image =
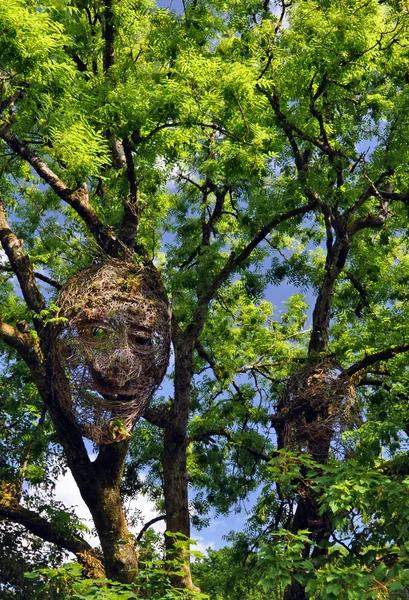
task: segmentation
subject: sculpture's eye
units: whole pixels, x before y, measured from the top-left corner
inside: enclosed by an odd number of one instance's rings
[[[138,336],[133,336],[133,341],[136,345],[143,346],[151,346],[152,344],[152,340],[149,338]]]
[[[80,339],[82,339],[84,343],[89,344],[92,346],[100,348],[106,343],[112,340],[112,331],[110,327],[102,323],[87,323],[78,328],[78,332]]]
[[[138,347],[145,346],[152,346],[152,332],[146,328],[137,328],[129,334],[129,340],[133,345]]]
[[[93,327],[91,333],[93,338],[100,339],[105,339],[107,336],[107,332],[104,328],[100,327]]]

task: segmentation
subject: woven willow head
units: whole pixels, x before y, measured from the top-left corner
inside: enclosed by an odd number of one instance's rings
[[[60,292],[57,302],[60,308],[60,315],[66,319],[59,332],[58,350],[61,362],[69,378],[72,392],[69,409],[84,435],[97,443],[108,443],[128,437],[136,421],[163,380],[169,362],[170,342],[170,320],[169,309],[158,274],[152,267],[140,268],[132,264],[114,261],[88,267],[71,277]]]
[[[333,450],[341,447],[342,433],[348,429],[355,429],[360,423],[360,411],[355,387],[352,381],[337,362],[331,358],[317,358],[296,371],[288,380],[281,397],[280,406],[280,414],[284,417],[283,436],[283,444],[290,449],[306,450],[316,458],[325,461],[328,455],[330,443]]]

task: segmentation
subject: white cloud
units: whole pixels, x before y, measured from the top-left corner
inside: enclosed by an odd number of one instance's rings
[[[193,536],[194,541],[196,542],[192,547],[192,551],[197,551],[203,554],[203,555],[207,555],[207,549],[212,549],[216,548],[214,542],[206,540],[203,537],[199,536]],[[190,559],[194,562],[196,560],[194,556]]]
[[[93,529],[93,523],[91,515],[86,505],[82,499],[78,488],[70,472],[68,470],[65,475],[60,477],[57,482],[55,490],[54,498],[64,504],[67,508],[74,507],[75,513],[84,523],[88,528]],[[145,523],[159,515],[155,508],[154,503],[144,496],[140,495],[130,501],[126,508],[131,512],[137,509],[141,514],[141,521],[136,529],[131,529],[131,533],[137,535],[140,530]],[[208,548],[215,549],[218,545],[213,541],[192,532],[192,539],[196,542],[192,547],[192,551],[198,551],[205,555]],[[99,546],[98,536],[89,534],[83,536],[92,546]],[[165,529],[165,523],[162,519],[151,527],[158,533],[164,533]],[[214,525],[222,525],[224,521],[216,521]],[[196,559],[192,556],[193,561]]]
[[[94,527],[91,515],[81,496],[78,488],[69,470],[66,474],[58,479],[55,490],[54,499],[63,503],[67,508],[71,507],[75,507],[75,514],[90,528]],[[150,500],[145,497],[140,495],[131,501],[127,508],[131,509],[138,509],[142,514],[142,523],[139,528],[142,528],[143,524],[158,515],[154,505]],[[164,521],[160,521],[152,526],[157,532],[164,532],[165,528]],[[86,540],[91,544],[95,546],[99,544],[97,536],[85,535]],[[131,530],[131,533],[137,534],[139,530]]]

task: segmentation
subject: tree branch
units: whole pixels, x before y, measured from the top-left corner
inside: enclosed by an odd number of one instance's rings
[[[409,204],[409,193],[399,193],[387,191],[379,191],[380,195],[386,200],[395,201],[393,200],[405,202],[403,203],[408,204]]]
[[[59,290],[62,288],[62,284],[45,275],[38,272],[33,271],[34,277],[39,280],[44,282],[53,287]],[[0,263],[0,271],[14,273],[14,271],[11,265],[1,265]]]
[[[30,334],[21,332],[14,327],[4,322],[0,321],[0,339],[9,346],[18,352],[27,364],[32,363],[38,363],[40,355],[39,352],[39,348],[34,339]]]
[[[394,347],[382,350],[376,353],[370,355],[352,365],[352,366],[345,370],[346,374],[350,377],[356,373],[376,363],[384,360],[388,360],[392,358],[401,353],[409,351],[409,343],[405,343]]]
[[[335,242],[327,245],[327,253],[323,280],[320,286],[314,307],[312,319],[313,325],[308,351],[309,355],[324,352],[327,350],[329,338],[330,318],[330,313],[331,303],[333,296],[335,284],[341,272],[344,267],[350,246],[345,226],[344,220],[340,219],[332,224],[338,234]]]
[[[272,108],[274,113],[279,121],[282,128],[290,144],[293,154],[296,166],[299,173],[306,171],[308,165],[309,155],[308,153],[305,157],[301,152],[293,134],[293,128],[289,123],[286,116],[282,113],[279,99],[276,93],[272,95],[268,94],[260,87],[260,91],[265,95],[266,95]]]
[[[19,141],[17,137],[10,131],[8,123],[3,123],[0,127],[0,136],[16,154],[29,163],[37,173],[53,190],[60,198],[75,210],[87,226],[89,230],[94,236],[98,244],[106,251],[112,250],[116,241],[107,228],[101,221],[97,213],[89,203],[88,190],[83,186],[73,190],[66,185],[24,142]]]
[[[325,126],[324,118],[321,112],[316,108],[316,102],[320,96],[324,93],[327,85],[327,76],[325,72],[318,87],[316,92],[313,94],[313,87],[315,76],[315,74],[313,78],[310,83],[309,89],[310,97],[310,110],[311,114],[315,117],[318,122],[320,129],[320,134],[326,146],[331,152],[333,156],[335,152],[330,143]]]
[[[166,515],[161,515],[159,516],[154,518],[150,520],[146,523],[144,525],[136,537],[136,541],[139,542],[142,538],[145,532],[155,523],[166,519]]]
[[[135,145],[138,145],[147,141],[152,138],[155,134],[164,129],[177,127],[182,124],[178,122],[173,122],[171,123],[165,123],[156,125],[149,133],[145,135],[141,135],[140,130],[138,129],[131,133],[131,138]]]
[[[226,281],[233,271],[246,260],[263,239],[276,227],[280,224],[294,217],[303,215],[311,211],[318,206],[318,201],[314,200],[307,205],[293,209],[273,218],[269,223],[262,227],[256,236],[252,239],[242,251],[237,254],[232,251],[225,265],[217,275],[204,293],[200,296],[197,307],[192,320],[186,331],[189,336],[193,339],[197,338],[201,331],[203,326],[206,311],[209,304],[222,284]]]
[[[348,232],[351,237],[361,230],[369,228],[379,228],[383,226],[388,215],[382,211],[377,214],[371,214],[363,216],[358,218],[354,221],[348,227]]]
[[[126,159],[127,175],[129,186],[129,192],[124,201],[124,211],[120,228],[118,239],[121,242],[128,248],[132,249],[135,244],[138,229],[139,219],[138,192],[137,183],[135,175],[135,169],[131,146],[128,138],[124,138],[122,145]]]
[[[115,61],[114,46],[114,30],[113,19],[112,0],[104,0],[104,9],[103,34],[105,47],[104,49],[103,66],[105,73],[113,65]]]
[[[2,201],[0,199],[0,242],[9,260],[11,266],[18,279],[23,295],[28,307],[35,312],[39,313],[46,308],[46,303],[36,283],[34,274],[29,258],[21,251],[22,243],[14,234],[11,230],[7,222]],[[40,327],[37,320],[37,328]]]
[[[364,378],[360,379],[356,385],[356,387],[382,387],[386,385],[385,380],[378,378],[377,379],[369,377],[362,377]]]
[[[169,405],[167,404],[162,406],[156,407],[147,407],[142,415],[144,419],[153,425],[163,429],[169,421]]]
[[[354,287],[358,292],[360,296],[361,300],[359,304],[355,310],[355,314],[359,317],[361,316],[361,312],[363,307],[370,308],[366,291],[364,287],[358,278],[350,271],[346,271],[345,273],[347,277]]]
[[[348,218],[358,211],[369,197],[376,196],[378,195],[378,187],[385,179],[393,174],[393,170],[387,170],[379,176],[377,180],[374,182],[371,181],[368,176],[365,175],[365,179],[369,181],[370,184],[360,196],[356,203],[351,206],[345,213]],[[349,227],[353,227],[352,223]]]
[[[331,302],[333,297],[335,284],[345,264],[350,248],[351,238],[359,231],[363,229],[383,226],[387,216],[387,210],[382,205],[377,213],[356,218],[352,223],[347,223],[348,218],[363,205],[366,199],[374,194],[372,187],[368,187],[361,195],[358,201],[341,215],[334,209],[322,206],[327,232],[327,254],[324,277],[316,301],[313,313],[313,327],[309,347],[309,354],[325,352],[328,346]],[[333,243],[331,227],[336,231],[337,237]],[[381,181],[388,175],[384,172],[377,181]]]
[[[349,157],[341,151],[335,149],[323,140],[309,136],[296,125],[290,122],[287,116],[281,111],[279,99],[277,94],[271,94],[265,91],[262,87],[258,86],[260,90],[267,98],[273,110],[288,138],[294,154],[296,145],[294,134],[298,136],[301,139],[308,142],[322,151],[326,155],[331,158],[342,158],[349,161]],[[299,163],[301,168],[298,167],[296,154],[295,152],[296,162],[298,170],[303,170],[304,166],[303,162]],[[301,156],[299,152],[297,153]]]
[[[227,191],[226,189],[221,190],[217,189],[214,184],[210,185],[210,182],[207,182],[209,191],[213,191],[215,195],[216,199],[216,203],[208,221],[204,221],[202,228],[202,245],[209,245],[211,235],[214,231],[214,227],[220,218],[222,214],[225,198]]]
[[[18,504],[4,502],[5,498],[0,493],[0,518],[23,525],[27,530],[44,540],[54,544],[77,555],[85,551],[93,551],[92,546],[77,534],[64,536],[48,521],[33,511],[29,510]]]
[[[245,446],[238,442],[234,440],[234,435],[228,430],[224,428],[219,429],[214,429],[204,432],[195,434],[188,437],[188,444],[195,442],[205,441],[214,436],[223,437],[225,438],[235,446],[246,451],[253,456],[268,463],[273,458],[274,454],[270,455],[266,454],[261,451],[248,446]]]

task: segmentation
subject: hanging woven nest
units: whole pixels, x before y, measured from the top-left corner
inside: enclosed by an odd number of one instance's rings
[[[318,460],[325,461],[331,444],[340,442],[342,432],[347,429],[354,428],[360,422],[360,416],[355,387],[340,365],[335,360],[328,358],[310,362],[290,377],[284,389],[280,402],[276,420],[280,434],[282,446],[292,449],[304,450],[310,453]]]
[[[138,267],[134,264],[113,260],[100,264],[94,264],[82,270],[70,278],[59,293],[57,304],[60,308],[59,316],[65,319],[58,332],[58,341],[56,345],[60,361],[70,381],[71,391],[70,405],[65,407],[82,430],[84,436],[99,444],[117,441],[128,438],[137,419],[142,413],[161,383],[168,367],[170,348],[170,316],[168,303],[157,271],[151,267]]]

